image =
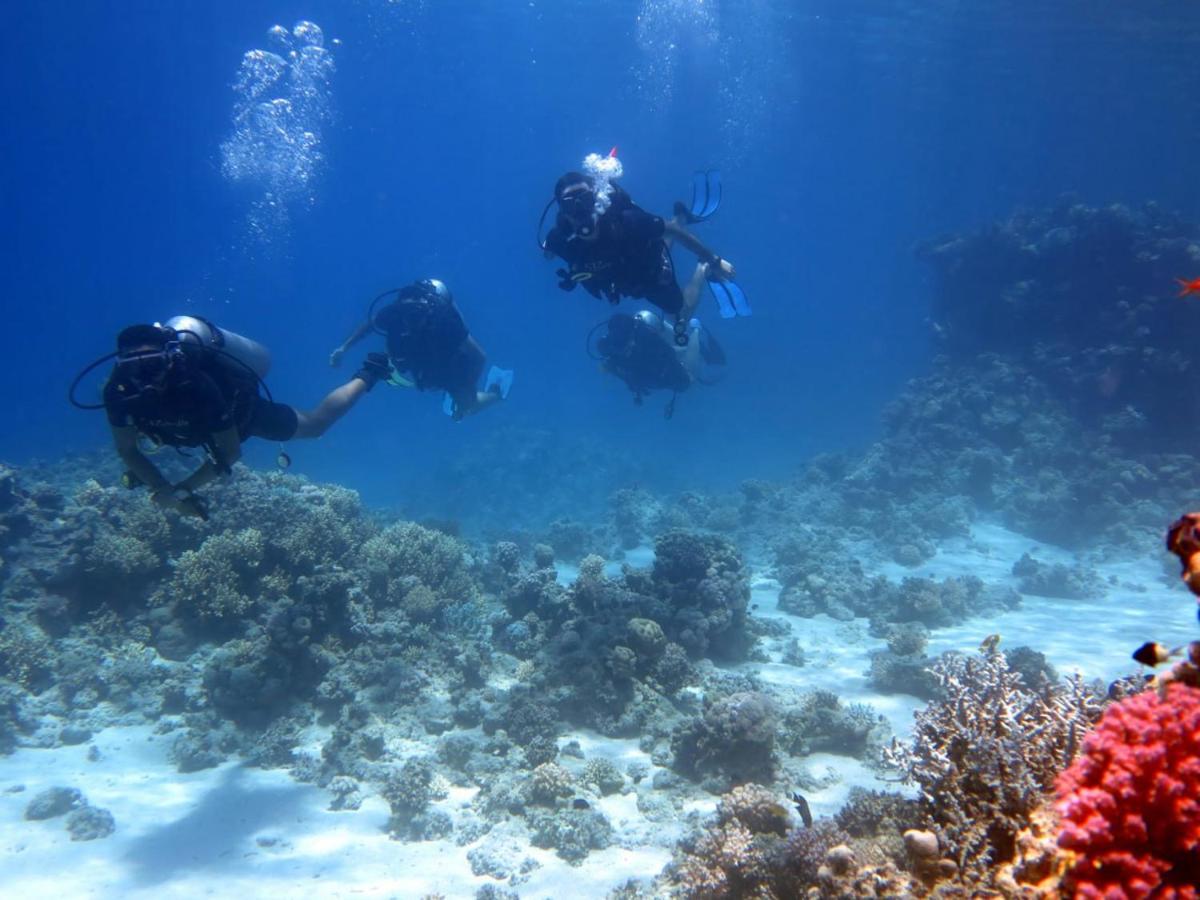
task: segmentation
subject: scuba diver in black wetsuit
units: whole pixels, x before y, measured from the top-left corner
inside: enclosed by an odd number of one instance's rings
[[[182,514],[207,518],[207,505],[194,491],[217,476],[228,473],[241,454],[241,443],[253,436],[277,441],[320,437],[390,370],[383,354],[372,354],[350,381],[329,393],[313,411],[302,411],[260,395],[259,390],[270,361],[268,350],[256,342],[222,329],[199,317],[179,316],[162,325],[133,325],[119,332],[116,351],[85,368],[72,384],[70,400],[82,409],[105,409],[116,449],[126,467],[129,486],[147,485],[155,503]],[[143,439],[155,447],[203,448],[207,458],[189,477],[173,485],[139,446]],[[116,362],[103,391],[103,403],[91,405],[80,404],[74,397],[75,388],[87,373],[112,357]]]
[[[660,315],[644,309],[632,316],[618,313],[596,326],[589,337],[589,355],[601,362],[601,369],[621,379],[633,393],[635,403],[641,405],[646,395],[657,390],[671,391],[673,395],[663,414],[669,419],[673,414],[676,395],[687,390],[693,383],[712,384],[712,380],[704,376],[705,367],[723,366],[727,361],[724,352],[713,336],[694,319],[688,323],[688,343],[682,346],[674,340],[675,331]],[[593,351],[591,338],[602,328],[606,329],[595,342]]]
[[[379,295],[371,305],[366,319],[330,356],[330,364],[337,366],[347,349],[373,331],[385,335],[391,370],[387,379],[390,384],[424,390],[441,390],[447,394],[446,411],[457,420],[482,411],[507,396],[512,380],[512,372],[491,366],[482,392],[477,389],[486,361],[484,350],[470,333],[448,287],[438,279],[425,279]],[[378,302],[390,296],[392,301],[377,310]]]
[[[567,262],[567,268],[558,270],[560,288],[568,292],[580,285],[593,296],[606,298],[615,305],[624,296],[646,299],[674,318],[674,341],[681,346],[688,342],[688,323],[698,303],[702,284],[731,282],[736,273],[732,264],[715,254],[679,223],[700,221],[715,211],[716,203],[702,216],[689,216],[679,203],[676,217],[666,221],[639,208],[622,188],[611,182],[606,183],[607,209],[597,202],[596,179],[580,172],[568,172],[557,181],[553,197],[559,206],[555,223],[541,246],[548,257],[556,256]],[[677,241],[697,256],[699,263],[684,290],[680,289],[669,249]]]

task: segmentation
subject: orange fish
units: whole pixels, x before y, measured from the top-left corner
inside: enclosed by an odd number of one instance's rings
[[[1182,298],[1192,294],[1200,294],[1200,277],[1190,281],[1180,278],[1176,278],[1177,283],[1180,285],[1181,289],[1177,296]]]
[[[1170,527],[1166,540],[1167,551],[1178,556],[1182,564],[1182,572],[1181,577],[1193,594],[1200,596],[1200,513],[1192,512],[1183,515]]]

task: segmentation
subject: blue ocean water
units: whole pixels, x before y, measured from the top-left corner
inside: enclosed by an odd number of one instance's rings
[[[862,445],[877,432],[880,408],[929,357],[926,271],[911,253],[916,241],[1074,194],[1092,205],[1156,199],[1194,220],[1200,213],[1194,158],[1200,131],[1199,7],[1188,2],[814,2],[787,0],[585,0],[496,3],[367,0],[238,3],[57,1],[9,6],[0,61],[6,138],[0,145],[7,350],[0,363],[8,406],[0,457],[18,462],[107,446],[103,415],[78,413],[65,403],[65,385],[127,323],[193,311],[262,341],[274,351],[271,388],[281,400],[309,407],[353,369],[330,370],[326,356],[378,292],[430,274],[447,280],[492,362],[516,369],[516,386],[505,408],[458,425],[444,418],[435,396],[377,389],[323,440],[292,448],[297,472],[358,488],[371,503],[405,507],[415,483],[450,459],[502,473],[510,461],[494,451],[505,428],[543,429],[549,442],[571,439],[635,461],[657,487],[716,486],[789,470],[818,451]],[[663,215],[687,192],[693,170],[719,166],[726,182],[725,207],[697,233],[735,264],[756,311],[750,320],[721,321],[707,299],[701,312],[729,353],[729,376],[718,386],[683,397],[671,422],[656,401],[639,408],[584,355],[584,335],[611,310],[583,293],[563,294],[534,243],[535,224],[558,174],[617,145],[634,200]],[[318,95],[291,125],[315,133],[308,149],[289,138],[257,147],[260,167],[234,179],[222,154],[237,129],[238,74],[245,52],[273,48],[269,28],[316,22],[331,68],[306,88]],[[284,210],[253,219],[271,189]],[[262,444],[248,458],[269,467],[275,450]],[[288,35],[281,58],[305,42]]]

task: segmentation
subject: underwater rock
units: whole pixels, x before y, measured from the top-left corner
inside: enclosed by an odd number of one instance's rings
[[[115,829],[115,821],[111,813],[105,809],[84,805],[70,813],[66,822],[66,826],[72,841],[90,841],[104,838],[112,834]]]
[[[63,815],[86,804],[82,792],[77,789],[62,787],[51,787],[34,796],[25,809],[24,816],[25,820],[43,820]]]
[[[790,828],[790,814],[788,809],[773,792],[758,784],[746,784],[734,788],[720,799],[717,808],[717,820],[722,826],[736,821],[755,834],[775,834],[783,837]]]
[[[522,871],[527,859],[527,851],[526,838],[521,829],[511,822],[501,824],[492,829],[478,846],[470,850],[467,854],[472,873],[477,876],[487,876],[500,880],[506,880]]]
[[[692,779],[711,774],[723,775],[738,781],[756,781],[769,784],[773,779],[775,766],[774,751],[777,722],[774,707],[769,697],[757,692],[739,692],[718,700],[707,707],[702,717],[685,725],[672,737],[672,769]]]
[[[1036,560],[1027,552],[1012,566],[1012,574],[1017,577],[1020,591],[1027,594],[1068,599],[1083,599],[1103,597],[1106,593],[1103,581],[1092,571],[1078,565],[1070,567],[1060,563],[1048,564]]]
[[[545,849],[554,849],[559,857],[574,865],[580,865],[591,850],[602,850],[610,846],[612,839],[612,828],[607,818],[596,809],[580,810],[571,808],[553,811],[543,810],[530,810],[528,817],[532,845]]]
[[[553,806],[559,798],[568,797],[574,792],[574,783],[569,771],[555,763],[549,762],[537,766],[530,775],[525,787],[525,795],[529,803]]]
[[[867,675],[873,689],[884,694],[902,693],[929,700],[939,696],[936,678],[929,672],[934,660],[923,654],[898,654],[890,649],[872,651],[870,655],[871,665]]]
[[[598,758],[588,760],[580,777],[580,783],[587,785],[594,786],[602,796],[608,796],[621,790],[625,784],[623,775],[612,761],[604,758]]]
[[[829,691],[817,690],[805,693],[800,700],[785,711],[779,730],[778,742],[794,755],[805,755],[816,752],[832,752],[863,758],[871,746],[880,744],[889,730],[884,721],[869,704],[855,703],[844,706],[836,695]]]

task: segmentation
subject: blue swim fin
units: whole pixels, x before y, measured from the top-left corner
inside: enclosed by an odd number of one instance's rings
[[[717,303],[722,318],[747,317],[753,313],[744,292],[737,283],[729,280],[710,279],[708,283],[709,289]]]
[[[677,202],[674,207],[675,213],[689,224],[695,224],[706,220],[712,216],[720,206],[723,190],[719,169],[702,172],[698,171],[693,174],[692,197],[690,205],[686,206],[681,202]]]
[[[514,376],[513,370],[505,370],[493,365],[488,371],[485,383],[485,393],[497,389],[502,399],[507,399],[511,388]]]
[[[693,193],[691,206],[689,212],[695,221],[704,221],[713,215],[719,207],[721,202],[723,189],[719,170],[714,169],[706,172],[696,172],[693,176]]]

